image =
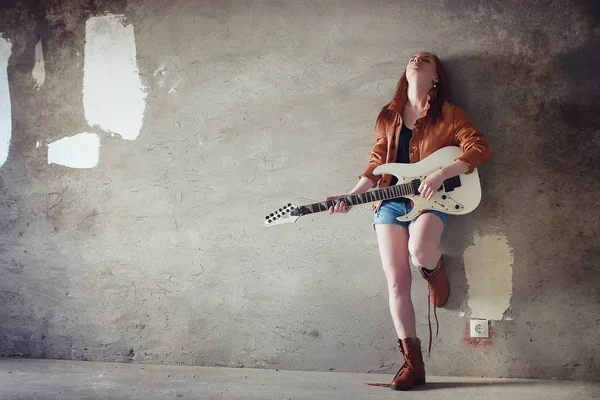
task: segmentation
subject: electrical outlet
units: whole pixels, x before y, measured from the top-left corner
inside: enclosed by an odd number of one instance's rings
[[[470,319],[470,334],[471,338],[489,338],[488,320],[482,319]]]

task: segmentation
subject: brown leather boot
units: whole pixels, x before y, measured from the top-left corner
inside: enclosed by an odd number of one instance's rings
[[[421,349],[421,343],[419,338],[406,338],[398,341],[400,351],[403,355],[404,363],[400,368],[390,383],[383,383],[365,382],[366,385],[385,387],[390,387],[394,390],[407,390],[417,385],[425,384],[425,372],[423,359]]]
[[[393,379],[390,386],[394,390],[407,390],[417,385],[424,384],[425,382],[425,372],[423,359],[421,349],[421,341],[417,338],[408,338],[398,341],[399,347],[404,359],[404,363]]]
[[[433,271],[429,272],[419,267],[419,271],[425,280],[427,280],[429,288],[429,296],[435,307],[443,307],[447,302],[449,295],[449,284],[445,272],[443,259],[441,256],[436,267]]]

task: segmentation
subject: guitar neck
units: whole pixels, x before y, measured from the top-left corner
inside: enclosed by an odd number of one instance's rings
[[[411,182],[374,190],[355,195],[345,196],[331,200],[310,204],[298,207],[298,215],[305,215],[320,212],[327,211],[329,208],[342,201],[348,206],[351,206],[383,200],[389,200],[406,196],[419,194],[418,189],[421,183],[420,179],[411,181]]]

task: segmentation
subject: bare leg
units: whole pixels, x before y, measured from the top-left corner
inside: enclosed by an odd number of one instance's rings
[[[414,265],[419,268],[434,269],[436,266],[441,256],[441,252],[439,246],[444,227],[442,220],[434,214],[429,213],[425,213],[420,216],[409,226],[410,238],[408,244],[409,251]]]
[[[412,338],[416,338],[416,328],[414,307],[411,298],[411,277],[410,266],[408,258],[408,242],[409,238],[407,229],[398,225],[386,224],[375,225],[377,234],[379,248],[382,264],[387,281],[389,296],[389,306],[394,325],[399,339]]]

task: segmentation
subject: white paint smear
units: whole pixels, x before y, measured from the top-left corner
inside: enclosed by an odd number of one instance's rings
[[[501,320],[505,311],[509,308],[512,294],[512,281],[513,251],[506,238],[502,234],[480,235],[476,233],[474,237],[474,244],[466,249],[464,253],[464,261],[467,279],[469,287],[468,294],[468,304],[471,310],[471,317],[492,320]]]
[[[7,161],[12,131],[11,104],[7,71],[9,58],[10,58],[12,46],[8,40],[2,38],[0,33],[0,167]]]
[[[124,139],[135,140],[141,130],[145,108],[146,93],[141,81],[137,64],[136,48],[133,28],[132,24],[124,25],[123,16],[113,15],[88,18],[86,22],[86,37],[84,63],[83,99],[85,116],[90,126],[98,125],[105,131],[119,134]]]
[[[183,79],[183,78],[180,77],[176,82],[171,88],[168,92],[168,94],[174,93],[179,85]]]
[[[39,40],[35,48],[35,60],[34,67],[32,73],[32,77],[35,82],[35,87],[38,91],[43,84],[44,84],[45,80],[45,67],[43,51],[42,44]]]
[[[100,143],[99,136],[93,133],[81,133],[74,136],[61,139],[48,145],[48,164],[57,164],[73,168],[93,168],[97,166],[99,159],[99,155]]]

